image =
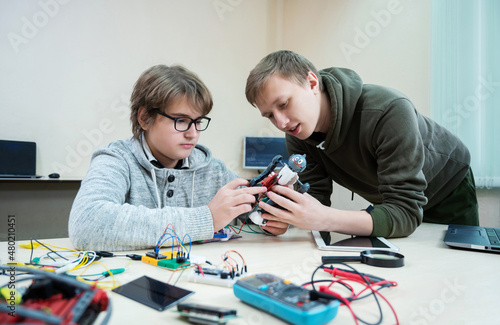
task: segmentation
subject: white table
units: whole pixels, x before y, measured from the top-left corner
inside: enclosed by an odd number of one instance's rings
[[[400,268],[379,268],[357,263],[351,263],[357,270],[398,282],[398,286],[381,291],[395,308],[401,324],[500,324],[500,254],[459,250],[447,247],[442,241],[447,225],[423,224],[410,237],[391,239],[405,256],[405,266]],[[353,253],[319,251],[316,247],[310,232],[290,228],[289,233],[279,237],[242,233],[244,238],[193,246],[192,254],[203,256],[213,263],[220,263],[221,255],[231,249],[241,253],[247,262],[249,273],[271,273],[290,280],[297,284],[308,282],[314,269],[320,264],[322,255],[353,255]],[[241,302],[233,293],[231,288],[188,282],[188,276],[195,271],[191,268],[183,272],[181,276],[179,271],[174,274],[170,283],[196,292],[185,301],[224,307],[237,308],[239,317],[228,324],[283,324],[281,320]],[[113,310],[110,324],[186,324],[185,320],[171,309],[159,312],[110,291]],[[127,267],[126,272],[115,277],[123,284],[144,275],[166,282],[170,279],[172,272],[138,261],[133,261],[125,257],[116,257],[101,260],[110,268]],[[378,321],[378,310],[372,297],[352,303],[355,312],[363,319],[370,322]],[[332,324],[354,324],[354,320],[346,306],[341,306]],[[384,317],[383,324],[394,324],[395,320],[388,306],[382,302]],[[24,262],[29,262],[29,250],[16,247],[17,260]],[[43,240],[57,246],[72,247],[68,238]],[[0,247],[0,258],[5,264],[7,253],[7,243],[1,242]],[[33,256],[41,256],[47,252],[42,249],[36,249]],[[328,274],[321,271],[316,278],[328,278]],[[134,253],[143,254],[144,250]],[[99,272],[104,270],[96,266]]]

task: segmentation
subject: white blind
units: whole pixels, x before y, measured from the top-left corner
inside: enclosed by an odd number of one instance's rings
[[[500,28],[500,0],[432,0],[431,55],[431,117],[461,138],[469,148],[472,158],[471,163],[477,187],[500,187]]]

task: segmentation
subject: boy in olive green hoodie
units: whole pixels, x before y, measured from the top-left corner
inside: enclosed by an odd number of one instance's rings
[[[393,237],[410,235],[422,222],[467,224],[478,225],[478,208],[473,176],[470,167],[470,154],[465,145],[445,128],[419,113],[405,95],[393,89],[363,83],[360,77],[352,70],[340,68],[331,68],[318,71],[306,58],[291,51],[277,51],[266,56],[251,72],[247,80],[246,93],[248,101],[259,109],[260,113],[286,134],[288,153],[307,154],[307,167],[300,175],[301,182],[311,184],[308,194],[300,194],[286,187],[275,187],[268,197],[287,210],[282,210],[262,203],[261,207],[270,214],[264,217],[269,220],[280,221],[308,230],[331,231],[357,235]],[[356,193],[374,205],[360,211],[343,211],[330,207],[333,181]]]

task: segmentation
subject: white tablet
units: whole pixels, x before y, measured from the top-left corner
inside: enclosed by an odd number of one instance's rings
[[[317,246],[321,250],[353,251],[360,251],[372,249],[392,251],[399,251],[399,248],[383,237],[368,237],[347,235],[334,232],[327,232],[311,231]]]

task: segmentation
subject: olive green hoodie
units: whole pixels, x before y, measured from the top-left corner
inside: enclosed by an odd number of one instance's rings
[[[393,89],[371,84],[363,84],[361,79],[354,71],[341,68],[331,68],[319,71],[323,84],[323,90],[329,97],[331,109],[331,125],[327,134],[314,133],[304,141],[287,135],[287,146],[290,153],[307,154],[307,169],[300,174],[301,181],[310,183],[311,187],[309,193],[329,207],[332,190],[332,181],[356,193],[373,204],[374,208],[370,213],[373,219],[373,236],[396,237],[409,235],[425,220],[424,211],[434,206],[455,189],[469,170],[470,156],[468,149],[459,139],[443,127],[419,113],[405,95]]]

